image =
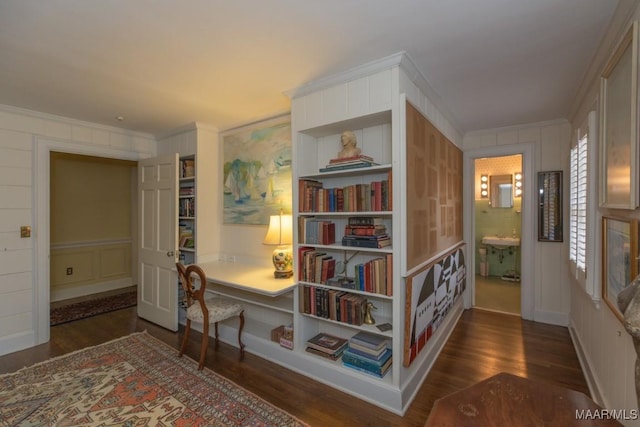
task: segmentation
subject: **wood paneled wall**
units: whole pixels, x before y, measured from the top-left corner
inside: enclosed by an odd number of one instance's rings
[[[412,105],[407,103],[406,111],[407,165],[407,269],[411,270],[443,251],[462,241],[463,237],[462,208],[462,171],[463,158],[462,151],[450,141]]]

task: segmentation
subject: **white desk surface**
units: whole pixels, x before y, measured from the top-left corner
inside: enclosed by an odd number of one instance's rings
[[[222,261],[216,261],[212,262],[200,264],[206,275],[208,282],[214,284],[218,284],[273,297],[281,295],[293,289],[296,285],[293,278],[276,279],[273,274],[274,270],[273,267],[263,267],[254,265]]]

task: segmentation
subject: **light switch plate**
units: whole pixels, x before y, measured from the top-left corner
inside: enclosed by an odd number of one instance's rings
[[[20,237],[23,238],[27,238],[31,237],[31,227],[29,226],[21,226],[20,229]]]

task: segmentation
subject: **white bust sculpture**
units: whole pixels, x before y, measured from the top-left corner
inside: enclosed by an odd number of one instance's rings
[[[338,154],[338,158],[354,157],[360,155],[361,149],[356,146],[357,142],[355,134],[351,131],[344,131],[341,136],[342,150]]]

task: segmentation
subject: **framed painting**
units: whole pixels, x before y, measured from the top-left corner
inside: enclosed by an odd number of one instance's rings
[[[618,294],[626,287],[637,274],[638,240],[637,220],[603,217],[602,228],[602,293],[604,300],[618,318],[623,322],[623,314],[620,310],[617,303]]]
[[[638,151],[637,142],[638,62],[638,23],[636,20],[632,25],[610,59],[601,77],[600,140],[600,206],[609,208],[634,209],[638,206],[638,180],[637,161]]]
[[[461,244],[447,254],[406,278],[406,302],[403,365],[408,367],[422,350],[442,322],[456,301],[462,294],[466,288],[466,268],[465,257],[466,245]]]
[[[291,147],[291,123],[290,114],[273,118],[230,130],[222,133],[223,157],[223,223],[231,224],[268,225],[270,215],[275,215],[281,212],[291,213],[292,194]]]

